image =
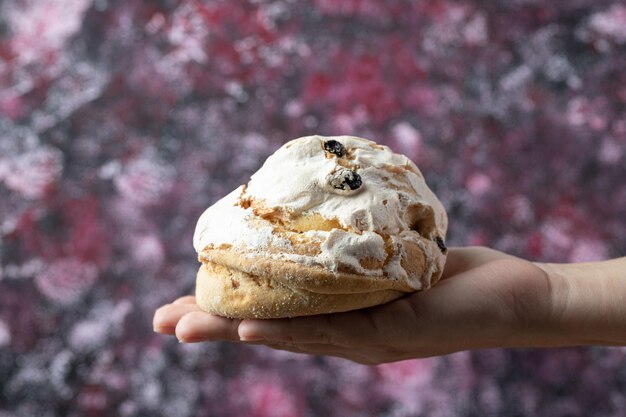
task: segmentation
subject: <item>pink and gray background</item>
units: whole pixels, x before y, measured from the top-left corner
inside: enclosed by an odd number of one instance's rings
[[[381,142],[415,160],[450,213],[449,245],[486,245],[532,260],[567,262],[595,260],[626,255],[626,5],[620,0],[411,1],[353,0],[278,1],[116,0],[4,0],[0,2],[0,417],[155,416],[181,417],[446,416],[623,416],[626,409],[626,350],[622,348],[588,348],[488,350],[368,367],[333,358],[301,356],[262,348],[219,343],[186,345],[152,332],[151,317],[157,307],[193,290],[197,262],[191,241],[196,219],[208,205],[246,180],[275,149],[289,139],[310,134],[354,134]]]

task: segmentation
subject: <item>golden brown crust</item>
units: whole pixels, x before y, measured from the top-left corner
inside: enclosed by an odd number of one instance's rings
[[[368,276],[345,272],[332,273],[320,267],[310,266],[291,262],[265,258],[247,257],[230,250],[205,250],[200,256],[201,262],[222,265],[231,269],[270,279],[291,287],[326,294],[365,293],[373,291],[393,289],[399,291],[410,292],[415,291],[403,280],[393,280],[382,277]]]
[[[356,293],[391,289],[406,292],[411,292],[417,289],[408,285],[407,280],[395,280],[383,275],[364,275],[355,271],[343,270],[332,272],[320,266],[302,264],[285,260],[272,259],[267,257],[257,257],[252,254],[243,255],[230,248],[207,248],[199,256],[199,260],[204,263],[211,262],[258,276],[264,276],[284,283],[289,286],[315,292],[328,294],[339,293]],[[421,289],[425,289],[433,285],[439,280],[445,257],[440,251],[436,243],[424,238],[413,232],[407,232],[398,242],[399,247],[389,249],[388,258],[398,253],[404,254],[400,260],[402,268],[409,274],[409,281],[421,281]],[[379,270],[380,264],[367,265],[367,261],[361,266],[372,266]],[[431,277],[429,273],[430,267],[435,267]],[[387,259],[385,264],[391,261]],[[427,253],[431,256],[430,260]]]
[[[355,293],[335,293],[331,294],[317,293],[298,288],[289,287],[281,282],[265,277],[253,275],[209,262],[202,265],[198,271],[196,283],[196,302],[204,310],[213,314],[236,319],[253,318],[265,319],[290,317],[347,311],[382,304],[404,296],[404,292],[392,290],[378,290]]]

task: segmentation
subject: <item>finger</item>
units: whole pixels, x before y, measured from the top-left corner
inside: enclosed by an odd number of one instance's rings
[[[334,333],[329,315],[319,315],[319,316],[265,320],[259,320],[255,319],[243,320],[238,329],[240,339],[244,341],[272,341],[292,344],[299,343],[317,343],[332,344],[336,343]]]
[[[185,314],[196,311],[200,311],[200,308],[194,304],[168,304],[157,309],[153,318],[153,327],[155,332],[174,335],[175,333],[175,328],[178,322]]]
[[[334,356],[345,355],[345,351],[338,349],[332,346],[320,344],[305,344],[297,345],[289,344],[267,343],[263,344],[273,349],[303,354],[325,356]]]
[[[262,343],[262,344],[275,349],[307,354],[314,355],[333,355],[331,356],[346,355],[349,351],[347,348],[343,348],[332,345],[312,343],[302,344],[276,343],[274,342]]]
[[[185,315],[181,318],[176,326],[176,335],[180,342],[190,343],[204,341],[240,341],[239,335],[237,330],[241,320],[229,319],[224,317],[212,315],[203,311],[194,311]]]
[[[311,354],[311,352],[305,348],[299,346],[293,345],[284,344],[268,343],[259,343],[261,344],[276,350],[286,351],[294,353],[305,354]]]
[[[189,295],[188,296],[184,296],[177,299],[172,303],[174,304],[196,304],[196,300],[195,296]]]
[[[451,247],[449,250],[441,279],[444,280],[450,277],[455,276],[465,271],[479,266],[488,262],[500,259],[519,259],[514,256],[489,248],[477,246],[469,247]]]
[[[319,343],[317,344],[351,347],[367,342],[368,336],[375,337],[380,333],[378,330],[376,320],[371,317],[369,312],[364,311],[318,315],[285,319],[263,320],[244,320],[239,327],[239,336],[242,341],[255,341],[264,340],[270,342],[279,342],[293,344],[298,344]]]
[[[470,248],[456,247],[452,247],[448,249],[448,254],[446,258],[444,269],[441,279],[443,280],[453,276],[457,275],[467,269],[472,261],[473,258],[472,253]]]
[[[277,344],[269,343],[264,345],[273,349],[295,353],[319,356],[332,356],[352,361],[357,363],[370,365],[377,362],[362,354],[356,353],[353,349],[339,348],[332,346],[317,344],[291,345],[287,344]]]

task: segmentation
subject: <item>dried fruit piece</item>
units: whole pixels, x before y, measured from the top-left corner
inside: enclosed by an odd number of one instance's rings
[[[360,175],[356,171],[340,167],[340,168],[330,174],[329,174],[327,182],[332,190],[341,194],[348,194],[359,189],[362,185],[362,180]]]
[[[440,236],[436,236],[435,239],[435,241],[442,253],[446,253],[447,252],[447,248],[443,240]]]
[[[339,157],[343,157],[346,155],[346,151],[343,145],[339,142],[335,140],[329,140],[324,142],[324,149],[328,152],[333,154]]]
[[[344,177],[345,182],[351,190],[356,190],[361,187],[362,183],[362,180],[359,174],[355,171],[349,171],[349,173],[345,176]]]

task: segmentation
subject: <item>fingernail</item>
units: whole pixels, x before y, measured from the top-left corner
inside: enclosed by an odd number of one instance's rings
[[[163,334],[170,334],[176,329],[173,327],[153,327],[153,331],[156,333]]]
[[[261,335],[263,331],[259,331],[260,323],[256,320],[243,320],[238,327],[238,334],[241,341],[260,341],[266,339]]]

